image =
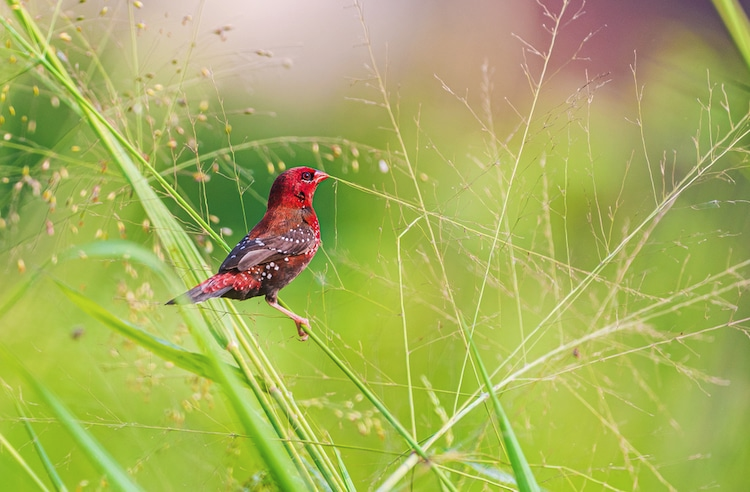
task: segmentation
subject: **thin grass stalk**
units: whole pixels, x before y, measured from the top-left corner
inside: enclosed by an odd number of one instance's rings
[[[415,219],[398,235],[396,247],[397,255],[398,274],[399,296],[403,339],[408,400],[410,413],[410,420],[412,435],[415,439],[417,435],[416,418],[416,414],[414,400],[414,392],[411,369],[411,351],[409,343],[407,319],[405,301],[406,297],[404,291],[402,252],[402,247],[401,242],[404,235],[419,221],[424,217],[420,216]]]
[[[338,449],[334,448],[334,452],[338,463],[340,467],[340,472],[345,482],[346,490],[348,492],[352,492],[356,491],[356,487],[353,482],[344,463],[340,453]]]
[[[529,73],[529,78],[533,88],[532,100],[528,113],[525,117],[526,124],[524,125],[518,150],[515,155],[513,165],[507,187],[503,192],[502,204],[486,263],[487,267],[483,277],[478,300],[471,329],[472,334],[474,332],[488,279],[494,253],[497,249],[501,228],[504,228],[507,239],[509,257],[508,262],[510,269],[518,319],[520,334],[522,341],[519,345],[523,358],[525,362],[527,349],[525,341],[525,334],[517,269],[517,263],[513,243],[511,226],[507,211],[518,171],[521,165],[521,160],[525,153],[531,127],[541,95],[542,88],[546,80],[552,56],[556,46],[562,20],[569,5],[567,0],[562,3],[559,13],[554,17],[554,25],[550,27],[550,41],[544,52],[543,63],[538,79],[533,82]],[[502,176],[498,182],[503,183]]]
[[[428,239],[440,269],[444,290],[456,323],[460,323],[461,313],[454,297],[452,285],[446,270],[446,263],[438,246],[439,242],[430,218],[431,214],[428,210],[424,200],[414,164],[410,159],[406,143],[393,107],[391,103],[385,80],[378,67],[366,24],[364,18],[363,6],[359,1],[355,1],[355,5],[358,11],[371,64],[370,68],[377,83],[377,89],[382,100],[382,106],[388,117],[390,126],[396,137],[400,151],[403,156],[405,166],[417,197],[416,211],[422,216],[429,235]],[[463,383],[464,370],[462,369],[456,394],[456,401],[453,407],[457,405],[460,389]],[[468,343],[464,336],[464,331],[459,328],[464,344],[468,348]],[[476,367],[472,367],[477,380],[479,380]]]

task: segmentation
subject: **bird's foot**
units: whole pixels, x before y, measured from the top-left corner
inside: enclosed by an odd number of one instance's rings
[[[278,304],[274,298],[268,298],[267,296],[266,300],[269,305],[274,308],[283,313],[294,321],[296,325],[301,341],[305,341],[308,337],[308,333],[302,328],[303,325],[309,327],[310,325],[308,319],[304,318],[285,308]]]
[[[306,341],[308,338],[308,333],[303,329],[303,325],[310,327],[309,322],[307,318],[303,318],[299,318],[294,320],[297,327],[299,338],[300,336],[300,341]]]

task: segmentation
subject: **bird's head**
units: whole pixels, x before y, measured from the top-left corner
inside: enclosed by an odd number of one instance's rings
[[[277,177],[272,186],[270,191],[268,203],[269,209],[275,207],[309,208],[312,207],[312,201],[315,190],[318,184],[329,177],[326,173],[309,167],[297,167],[288,170],[282,173]]]

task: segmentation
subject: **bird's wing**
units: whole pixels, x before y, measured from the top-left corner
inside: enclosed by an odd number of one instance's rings
[[[219,272],[232,270],[245,271],[256,265],[273,261],[281,261],[286,257],[295,256],[306,253],[316,248],[317,238],[312,227],[306,223],[276,235],[268,235],[252,238],[246,236],[230,253],[220,267]]]

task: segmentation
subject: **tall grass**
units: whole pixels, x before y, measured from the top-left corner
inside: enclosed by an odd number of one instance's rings
[[[383,112],[390,137],[387,149],[335,138],[284,137],[237,142],[229,102],[196,100],[190,89],[194,39],[167,85],[155,74],[139,74],[127,95],[112,73],[108,43],[96,44],[60,4],[39,18],[18,1],[9,0],[4,24],[10,81],[2,102],[34,107],[41,98],[61,111],[70,131],[41,144],[44,121],[23,120],[2,144],[13,158],[2,163],[11,193],[2,202],[9,256],[23,278],[0,302],[0,318],[12,319],[20,304],[48,291],[116,338],[138,347],[150,368],[157,357],[169,373],[190,381],[206,381],[181,406],[206,416],[205,424],[184,428],[184,413],[170,409],[168,433],[219,435],[228,442],[225,488],[300,490],[417,489],[469,490],[603,487],[614,490],[656,486],[675,490],[679,482],[628,424],[643,414],[659,416],[678,429],[651,375],[671,370],[698,386],[725,383],[690,364],[693,344],[728,330],[742,330],[748,318],[740,303],[748,282],[749,261],[730,252],[721,262],[695,263],[702,238],[718,245],[723,234],[696,220],[695,229],[681,230],[684,217],[731,201],[730,195],[703,202],[695,190],[714,179],[732,180],[750,129],[750,115],[735,115],[725,90],[708,82],[691,157],[653,159],[638,71],[633,65],[635,126],[641,146],[618,170],[603,169],[594,149],[602,137],[593,123],[596,97],[607,77],[586,78],[569,98],[553,89],[559,71],[572,57],[557,52],[566,26],[580,19],[584,6],[565,1],[556,10],[540,2],[546,35],[544,47],[517,37],[525,58],[521,68],[531,91],[525,105],[509,105],[517,121],[502,134],[490,68],[486,65],[479,100],[467,97],[438,77],[446,99],[460,106],[479,134],[453,158],[430,138],[431,124],[405,110],[370,37],[363,6],[355,3],[367,51],[368,95],[357,101]],[[325,246],[309,279],[310,340],[299,352],[287,336],[276,345],[263,338],[239,303],[220,300],[166,314],[160,303],[203,279],[213,269],[206,257],[229,249],[209,181],[224,177],[245,214],[246,197],[261,206],[265,192],[253,182],[302,158],[334,175],[338,205],[334,219],[320,218],[335,231],[334,247]],[[168,472],[142,472],[169,462],[171,450],[132,458],[123,450],[137,445],[127,438],[106,438],[94,428],[101,415],[77,414],[64,392],[43,382],[31,353],[10,364],[6,386],[28,438],[0,428],[0,445],[8,450],[18,482],[40,489],[73,487],[57,442],[36,429],[47,424],[29,416],[33,400],[69,435],[63,448],[78,448],[102,486],[129,489],[164,487]],[[122,266],[125,279],[148,278],[136,290],[120,282],[124,308],[99,289],[80,289],[87,283],[116,288],[95,270],[109,261]],[[128,42],[116,44],[137,61],[141,52],[135,2],[123,8],[131,25]],[[350,255],[344,239],[357,240],[336,222],[356,216],[351,226],[369,238]],[[137,384],[163,394],[167,385],[149,368]],[[133,391],[115,387],[111,412],[115,415]],[[564,448],[584,444],[588,461],[567,460]],[[93,243],[76,236],[88,221],[98,224]],[[294,332],[290,322],[273,318],[256,322]],[[203,150],[211,132],[222,136],[219,150]],[[158,425],[133,407],[135,426]],[[239,164],[251,152],[261,171]],[[206,481],[197,467],[184,483]],[[55,237],[50,250],[28,245]],[[198,75],[217,89],[211,70]],[[219,395],[227,415],[211,403]],[[181,448],[178,459],[198,452]],[[53,251],[35,259],[29,251]],[[612,187],[608,172],[621,182]]]

